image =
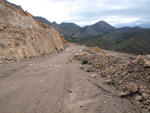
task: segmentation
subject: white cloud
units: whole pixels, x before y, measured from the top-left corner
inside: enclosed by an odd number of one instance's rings
[[[150,0],[119,0],[121,1],[113,0],[7,0],[11,2],[22,6],[24,10],[26,10],[35,16],[40,16],[44,17],[50,21],[52,22],[55,21],[58,23],[65,22],[74,22],[82,26],[85,25],[89,25],[101,20],[103,20],[113,25],[122,24],[124,25],[126,23],[128,24],[137,22],[137,24],[139,20],[141,24],[142,23],[142,19],[144,23],[148,22],[149,24],[150,16],[150,10],[149,3],[150,5]]]

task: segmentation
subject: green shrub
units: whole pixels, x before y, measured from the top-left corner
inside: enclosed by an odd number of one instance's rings
[[[88,61],[87,60],[83,60],[82,63],[83,64],[88,64]]]

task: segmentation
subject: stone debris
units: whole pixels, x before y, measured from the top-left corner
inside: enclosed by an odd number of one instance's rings
[[[150,98],[150,94],[148,94],[144,92],[143,94],[142,92],[142,98],[145,99],[145,100]]]
[[[141,101],[142,100],[142,96],[137,95],[135,98],[136,101]]]
[[[105,80],[103,83],[106,84],[112,84],[112,80],[110,79]]]
[[[95,78],[96,76],[97,75],[93,74],[89,76],[92,78]]]
[[[82,64],[80,67],[81,70],[84,70],[85,68]]]
[[[90,65],[88,66],[86,66],[86,71],[89,72],[94,72],[94,68]]]
[[[133,97],[139,103],[150,111],[149,107],[150,109],[150,55],[138,55],[137,57],[133,56],[132,58],[127,58],[114,55],[108,55],[103,51],[96,47],[97,48],[92,47],[94,48],[89,48],[77,53],[75,53],[74,58],[75,59],[81,61],[81,62],[86,61],[88,62],[85,67],[88,72],[98,71],[99,75],[106,78],[104,82],[104,84],[109,84],[113,85],[118,89],[122,92],[117,96],[124,97],[130,96]],[[90,67],[87,69],[88,65]]]
[[[127,91],[125,92],[121,92],[117,95],[122,98],[123,98],[129,95],[129,92]]]

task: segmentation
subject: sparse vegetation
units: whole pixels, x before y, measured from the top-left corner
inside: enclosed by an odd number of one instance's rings
[[[127,31],[117,30],[110,33],[93,37],[89,37],[79,39],[67,38],[68,41],[79,43],[90,47],[97,46],[100,48],[108,50],[120,51],[123,52],[137,54],[150,54],[150,29],[145,29],[139,28],[141,29],[134,29]]]
[[[88,64],[88,61],[87,60],[83,60],[82,63],[83,64]]]

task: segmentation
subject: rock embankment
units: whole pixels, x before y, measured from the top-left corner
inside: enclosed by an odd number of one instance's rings
[[[10,5],[6,4],[3,3],[2,0],[0,0],[0,47],[0,62],[1,64],[14,60],[18,60],[26,58],[30,58],[39,56],[49,54],[53,52],[60,51],[64,49],[64,46],[66,42],[60,34],[53,28],[52,27],[42,23],[38,22],[35,20],[33,18],[30,14],[24,11],[17,9]]]
[[[90,48],[83,51],[78,51],[80,52],[75,53],[74,58],[83,62],[81,63],[84,64],[81,68],[82,69],[84,69],[89,72],[89,66],[91,71],[92,70],[96,71],[103,77],[105,77],[104,84],[110,84],[115,86],[120,92],[119,96],[122,97],[126,97],[130,96],[137,100],[137,103],[141,105],[143,109],[144,108],[145,108],[150,111],[150,55],[146,55],[140,56],[140,55],[135,58],[131,56],[132,57],[127,58],[122,57],[113,55],[109,55],[107,54],[103,51],[96,47],[94,48]]]

